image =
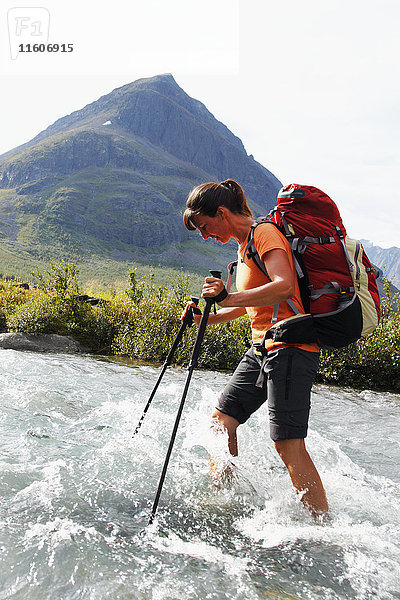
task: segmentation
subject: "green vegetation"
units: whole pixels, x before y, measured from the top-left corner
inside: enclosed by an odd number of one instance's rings
[[[46,258],[50,255],[57,261],[63,261],[75,263],[79,271],[79,279],[86,292],[93,295],[103,295],[107,297],[115,290],[122,290],[126,287],[127,273],[135,268],[138,279],[144,277],[151,269],[154,273],[154,279],[157,286],[165,281],[166,273],[172,278],[182,272],[180,267],[173,268],[145,260],[119,260],[100,255],[90,255],[83,257],[74,252],[68,253],[62,248],[42,246],[33,248],[27,244],[13,244],[9,242],[0,242],[0,277],[15,279],[28,282],[32,280],[31,272],[46,271],[51,267],[51,259]],[[195,283],[194,289],[200,290],[204,276],[204,269],[200,270],[198,275],[193,272],[187,273]],[[214,262],[210,259],[210,265],[214,266]]]
[[[3,331],[17,331],[30,334],[53,333],[73,336],[93,353],[126,356],[140,360],[161,362],[165,359],[180,326],[179,316],[191,293],[200,291],[201,281],[183,272],[150,270],[144,275],[131,268],[124,290],[112,290],[95,305],[83,301],[77,266],[71,263],[51,261],[49,269],[32,272],[37,285],[26,291],[15,281],[0,280],[0,325]],[[400,298],[389,294],[387,285],[388,294],[382,304],[382,319],[376,332],[345,349],[330,351],[323,350],[318,381],[338,385],[400,392]],[[206,332],[199,363],[199,367],[218,370],[233,370],[246,349],[246,342],[251,336],[248,318],[244,317],[230,323],[209,327]],[[188,364],[198,328],[193,327],[187,329],[182,343],[175,356],[176,364]]]
[[[385,279],[385,296],[381,303],[381,319],[379,325],[374,333],[359,340],[346,348],[337,350],[322,350],[318,381],[337,385],[354,387],[364,389],[374,389],[400,392],[400,293],[391,293],[388,281]]]

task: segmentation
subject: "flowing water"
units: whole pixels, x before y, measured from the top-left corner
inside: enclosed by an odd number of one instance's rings
[[[315,523],[294,493],[287,474],[269,441],[267,412],[263,407],[239,432],[240,457],[235,460],[232,486],[215,490],[210,483],[208,472],[210,451],[219,455],[220,465],[227,459],[223,436],[210,434],[209,416],[226,375],[213,372],[195,372],[190,389],[154,524],[146,526],[187,373],[182,369],[168,370],[139,433],[132,439],[132,434],[159,372],[151,366],[135,366],[83,356],[42,355],[1,350],[0,522],[0,598],[20,600],[219,599],[237,600],[280,599],[400,599],[400,439],[399,434],[400,396],[315,386],[308,447],[324,481],[331,508],[331,521],[325,524]]]

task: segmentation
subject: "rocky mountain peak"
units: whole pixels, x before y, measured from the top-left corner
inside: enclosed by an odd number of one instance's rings
[[[0,207],[4,236],[32,238],[33,244],[68,238],[81,249],[86,245],[96,249],[100,246],[127,256],[137,256],[139,249],[166,246],[164,261],[179,262],[180,250],[172,248],[172,244],[186,243],[189,234],[183,227],[181,214],[187,194],[193,186],[205,181],[233,178],[242,184],[256,216],[266,214],[275,202],[276,194],[281,185],[275,176],[246,153],[243,143],[199,101],[192,98],[178,85],[171,74],[162,74],[129,83],[114,90],[82,108],[56,121],[30,141],[0,157]],[[190,253],[183,261],[190,264],[198,260],[197,253]],[[161,260],[159,251],[155,260]]]

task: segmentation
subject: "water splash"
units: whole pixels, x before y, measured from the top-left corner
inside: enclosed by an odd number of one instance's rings
[[[331,522],[324,525],[315,523],[294,492],[286,472],[269,439],[266,409],[262,409],[238,432],[239,456],[234,461],[231,485],[215,489],[209,477],[209,455],[217,456],[222,469],[230,459],[226,449],[226,435],[211,432],[209,418],[226,374],[196,372],[191,385],[154,525],[146,527],[186,375],[182,369],[169,370],[138,435],[131,437],[155,381],[158,370],[147,366],[130,367],[87,357],[58,356],[2,351],[1,381],[2,390],[0,478],[1,564],[0,575],[1,597],[15,599],[135,598],[140,600],[205,599],[254,600],[269,598],[388,600],[400,598],[400,479],[398,471],[400,444],[396,423],[400,411],[399,396],[315,387],[308,447],[323,479],[331,506]]]

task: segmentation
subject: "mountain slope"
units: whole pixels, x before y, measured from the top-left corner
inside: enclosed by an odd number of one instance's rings
[[[0,156],[0,236],[5,243],[15,248],[21,245],[31,253],[51,254],[57,248],[60,253],[67,251],[82,257],[94,254],[122,259],[196,267],[208,264],[211,256],[221,263],[232,254],[232,248],[222,249],[211,242],[207,251],[184,229],[181,216],[187,194],[194,185],[204,181],[234,178],[242,184],[256,215],[264,214],[274,205],[276,194],[281,184],[271,173],[247,154],[241,141],[210,113],[202,103],[189,97],[176,83],[171,75],[161,75],[122,86],[81,109],[58,120],[30,141]]]
[[[368,256],[372,263],[381,269],[387,278],[398,288],[400,288],[400,248],[396,247],[386,248],[381,248],[366,240],[362,240],[364,246]]]

